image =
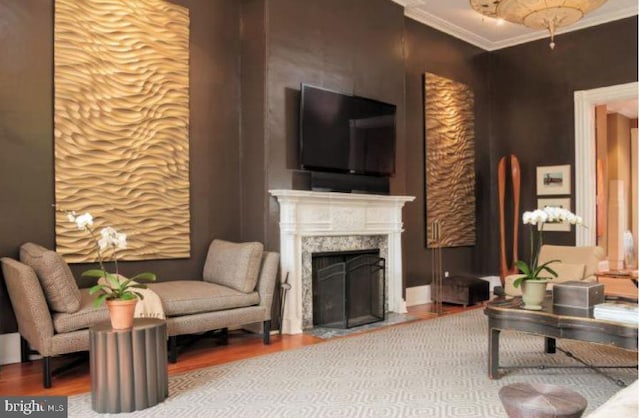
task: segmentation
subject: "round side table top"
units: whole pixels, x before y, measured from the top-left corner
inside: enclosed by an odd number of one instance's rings
[[[135,330],[141,330],[159,326],[165,323],[166,321],[161,319],[149,318],[135,318],[133,328],[129,329],[119,330],[114,330],[111,325],[110,321],[106,321],[100,322],[90,327],[90,332],[96,332],[100,333],[105,332],[125,332]]]

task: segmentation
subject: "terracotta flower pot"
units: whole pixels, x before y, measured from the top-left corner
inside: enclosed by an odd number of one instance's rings
[[[116,330],[123,330],[132,328],[134,320],[134,313],[137,299],[133,299],[131,300],[107,300],[106,303],[109,311],[112,328]]]
[[[550,280],[525,280],[521,282],[522,290],[522,299],[524,303],[523,309],[534,310],[542,310],[542,303],[545,297],[547,284]]]

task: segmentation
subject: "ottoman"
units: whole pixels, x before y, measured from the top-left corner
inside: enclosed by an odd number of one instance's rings
[[[442,288],[442,302],[465,305],[464,306],[477,304],[490,298],[489,291],[489,282],[469,275],[454,275],[443,279]]]
[[[562,386],[548,384],[522,383],[514,383],[501,388],[499,392],[499,396],[509,418],[580,418],[587,406],[586,399],[574,391]]]

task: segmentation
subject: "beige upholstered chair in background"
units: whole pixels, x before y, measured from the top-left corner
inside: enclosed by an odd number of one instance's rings
[[[572,280],[597,281],[595,274],[598,270],[598,264],[605,259],[605,252],[601,247],[593,246],[578,247],[572,246],[542,245],[539,257],[539,264],[556,259],[561,261],[548,265],[559,275],[549,284],[548,288],[552,287],[554,283],[558,283]],[[521,288],[514,288],[513,283],[520,275],[510,275],[505,278],[505,293],[510,296],[521,296]]]

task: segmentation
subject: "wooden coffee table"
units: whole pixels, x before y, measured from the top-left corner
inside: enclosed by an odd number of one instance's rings
[[[562,315],[554,311],[550,293],[543,303],[543,309],[539,311],[521,309],[522,301],[520,296],[512,299],[497,299],[486,304],[484,312],[488,319],[489,334],[488,339],[488,374],[491,379],[500,379],[499,368],[499,338],[501,330],[514,330],[544,336],[544,348],[546,353],[556,353],[556,338],[570,339],[610,345],[634,351],[638,350],[638,326],[596,319],[592,317],[585,317]]]

